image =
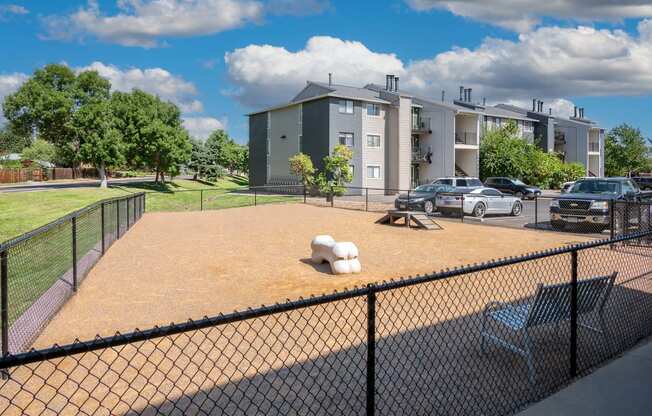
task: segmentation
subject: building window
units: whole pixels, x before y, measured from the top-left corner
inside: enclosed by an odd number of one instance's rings
[[[381,140],[379,135],[367,135],[367,147],[370,148],[380,148],[381,146]]]
[[[339,113],[349,114],[353,114],[354,110],[354,105],[352,100],[339,100]]]
[[[532,132],[533,130],[533,123],[530,121],[524,121],[523,124],[523,128],[524,132]]]
[[[367,178],[370,179],[380,179],[380,175],[381,167],[380,165],[367,165],[366,170],[367,168]]]
[[[379,116],[380,114],[380,106],[377,104],[368,103],[367,106],[367,115],[370,116]]]
[[[353,147],[354,145],[354,135],[355,134],[351,133],[340,132],[339,135],[339,143],[346,146]]]
[[[349,165],[349,168],[351,173],[351,177],[354,178],[355,176],[355,165]]]

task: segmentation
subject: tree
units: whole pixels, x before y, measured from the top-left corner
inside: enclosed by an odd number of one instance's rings
[[[23,160],[39,161],[54,162],[57,156],[57,152],[55,146],[48,142],[42,139],[36,139],[32,145],[23,149],[21,156]]]
[[[23,136],[29,137],[35,133],[41,138],[57,146],[60,155],[74,167],[78,166],[80,159],[80,126],[75,125],[75,114],[87,105],[108,100],[110,96],[110,82],[94,71],[86,71],[76,74],[68,66],[59,64],[50,64],[38,70],[14,93],[6,97],[3,106],[3,111],[13,131]]]
[[[651,169],[649,158],[650,150],[648,143],[652,144],[650,140],[646,140],[642,135],[639,129],[631,127],[627,124],[622,124],[609,131],[605,139],[605,174],[608,176],[630,176],[635,173]]]
[[[192,147],[190,159],[188,163],[188,167],[194,174],[194,179],[206,177],[208,168],[210,161],[209,155],[205,146],[203,142],[197,139],[191,138],[190,141]]]
[[[156,171],[156,183],[163,181],[166,173],[173,176],[178,173],[180,165],[187,163],[191,159],[192,149],[189,135],[183,127],[178,107],[172,103],[162,101],[159,97],[134,89],[131,93],[117,92],[112,95],[111,105],[116,118],[116,128],[124,138],[126,159],[129,164],[137,168],[149,168]]]
[[[317,184],[322,192],[328,192],[332,189],[334,195],[342,195],[345,191],[345,185],[353,180],[353,174],[350,167],[350,160],[352,159],[353,153],[351,149],[345,145],[340,144],[335,147],[331,155],[324,157],[324,170],[317,175]]]
[[[124,145],[120,131],[116,127],[116,120],[108,101],[90,102],[82,107],[75,114],[73,120],[74,130],[77,136],[76,141],[80,144],[79,159],[83,162],[89,163],[97,167],[101,181],[100,187],[107,188],[107,182],[106,169],[120,165],[125,162],[124,151]]]
[[[304,187],[308,187],[313,185],[314,181],[315,168],[314,167],[311,158],[307,155],[303,153],[297,153],[289,159],[290,172],[295,175],[299,178]]]
[[[0,155],[11,153],[20,153],[23,149],[31,145],[31,140],[30,136],[21,135],[12,130],[9,126],[5,126],[0,129]]]

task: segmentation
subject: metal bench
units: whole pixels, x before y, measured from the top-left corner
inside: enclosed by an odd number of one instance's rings
[[[548,285],[538,284],[535,295],[529,303],[513,303],[491,302],[486,305],[483,312],[481,335],[481,349],[485,353],[485,343],[489,341],[525,357],[527,363],[530,382],[534,384],[535,380],[535,371],[532,353],[533,348],[529,331],[536,327],[549,324],[555,324],[571,320],[571,282],[562,284]],[[604,307],[608,299],[616,277],[617,271],[610,275],[581,280],[577,282],[577,307],[578,325],[589,330],[602,334],[608,346],[609,340],[604,318]],[[517,345],[489,330],[487,324],[491,320],[522,336],[523,341],[522,346]],[[580,322],[580,318],[593,312],[597,314],[599,328]]]

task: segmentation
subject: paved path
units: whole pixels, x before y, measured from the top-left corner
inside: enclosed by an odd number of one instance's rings
[[[0,186],[0,193],[5,192],[27,192],[44,190],[65,189],[92,187],[97,187],[101,184],[99,179],[81,179],[79,180],[44,182],[32,182],[16,184],[4,184]],[[151,182],[154,180],[154,176],[149,176],[145,177],[108,179],[108,185],[118,185],[143,182]]]
[[[519,416],[546,416],[550,415],[563,416],[588,416],[617,415],[621,416],[636,415],[652,415],[652,341],[648,340],[645,344],[627,353],[622,357],[615,360],[591,374],[577,381],[563,390],[532,406],[519,414]]]

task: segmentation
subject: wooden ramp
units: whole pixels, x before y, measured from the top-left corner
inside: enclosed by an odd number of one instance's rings
[[[375,222],[379,224],[402,225],[412,228],[431,230],[442,230],[443,228],[432,218],[423,212],[390,210],[385,215]]]

